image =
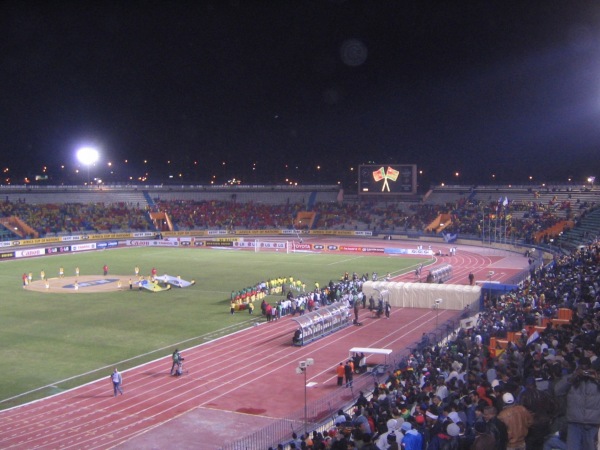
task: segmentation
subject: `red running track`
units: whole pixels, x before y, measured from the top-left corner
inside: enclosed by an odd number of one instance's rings
[[[108,372],[104,379],[36,402],[0,412],[0,449],[95,449],[114,448],[131,449],[180,448],[214,449],[260,429],[270,423],[301,409],[304,403],[304,384],[295,373],[298,361],[313,357],[315,363],[310,370],[307,382],[312,386],[307,393],[309,402],[338,389],[341,395],[347,395],[344,389],[336,386],[335,367],[348,356],[348,349],[355,346],[403,349],[434,328],[437,314],[430,310],[394,308],[390,319],[373,319],[367,310],[361,311],[362,327],[349,327],[304,347],[292,347],[290,341],[297,324],[288,317],[245,330],[185,351],[187,375],[177,378],[169,376],[170,356],[123,372],[125,395],[114,398]],[[454,283],[465,283],[469,272],[473,272],[478,280],[487,281],[490,269],[495,272],[494,281],[506,281],[515,271],[514,263],[524,259],[494,250],[459,249],[456,257],[443,257],[436,263],[449,262],[454,266]],[[439,310],[437,320],[442,322],[456,313]],[[398,280],[415,275],[408,274]]]

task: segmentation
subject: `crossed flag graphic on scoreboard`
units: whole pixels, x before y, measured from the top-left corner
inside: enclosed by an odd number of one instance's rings
[[[388,182],[388,180],[396,181],[399,175],[399,171],[392,168],[393,167],[389,167],[385,171],[383,166],[381,168],[373,172],[373,179],[377,182],[384,180],[381,191],[384,192],[387,188],[387,192],[390,192],[390,188]]]

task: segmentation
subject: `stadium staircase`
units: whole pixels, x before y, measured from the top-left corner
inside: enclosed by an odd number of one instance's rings
[[[561,221],[554,225],[548,228],[535,233],[534,238],[534,242],[537,243],[543,242],[544,238],[548,237],[551,238],[558,236],[566,230],[571,229],[576,225],[573,221],[568,221],[564,220],[566,221]]]
[[[0,223],[6,230],[10,231],[12,235],[16,235],[20,239],[27,237],[39,238],[39,233],[26,223],[22,220],[16,216],[11,216],[0,218]]]
[[[476,187],[474,187],[470,192],[469,196],[468,197],[468,201],[474,201],[474,200],[476,196]]]
[[[312,210],[316,202],[317,194],[317,192],[316,191],[312,191],[309,196],[308,202],[307,205],[307,210],[310,211]]]
[[[312,229],[317,221],[318,214],[312,211],[317,199],[318,192],[312,191],[309,195],[307,206],[307,210],[298,212],[294,221],[294,227],[297,229]]]
[[[142,192],[144,197],[150,208],[152,208],[157,205],[156,204],[152,198],[147,190],[143,190]]]
[[[433,231],[436,233],[441,233],[444,229],[452,224],[451,214],[444,213],[446,214],[440,214],[426,227],[425,231],[429,232]]]
[[[15,234],[11,229],[7,227],[2,223],[0,223],[0,241],[6,241],[17,240],[21,239],[21,237]]]
[[[166,212],[150,212],[149,215],[153,225],[157,231],[177,231],[177,227],[175,226]]]
[[[301,211],[298,212],[294,221],[294,225],[296,229],[307,229],[309,230],[313,228],[315,223],[316,223],[317,213],[310,211]]]
[[[585,245],[596,237],[600,235],[600,208],[594,209],[596,210],[591,211],[584,217],[580,221],[576,226],[562,234],[558,240],[558,245],[566,249],[574,250],[581,245]]]

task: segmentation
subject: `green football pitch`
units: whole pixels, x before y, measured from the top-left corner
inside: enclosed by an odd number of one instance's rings
[[[113,366],[126,369],[170,354],[177,345],[180,350],[195,346],[252,325],[254,321],[262,320],[258,303],[253,316],[245,312],[229,313],[231,293],[271,278],[292,276],[303,281],[310,290],[317,281],[322,286],[333,280],[339,280],[345,272],[390,274],[397,275],[413,270],[418,264],[431,262],[426,259],[345,254],[285,253],[183,248],[125,248],[1,262],[0,281],[2,311],[0,318],[0,359],[2,367],[3,381],[0,385],[0,410],[59,392],[108,375]],[[102,275],[103,264],[109,265],[110,274],[134,276],[134,266],[139,266],[141,275],[149,275],[153,266],[160,274],[179,275],[182,279],[197,282],[192,287],[155,293],[128,289],[116,292],[63,294],[30,291],[22,288],[21,274],[32,272],[34,279],[39,279],[41,269],[50,277],[58,277],[59,267],[64,267],[65,276],[74,275],[76,266],[82,275]],[[266,297],[271,304],[283,297]]]

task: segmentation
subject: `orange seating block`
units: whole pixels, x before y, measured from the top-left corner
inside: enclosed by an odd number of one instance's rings
[[[508,332],[507,333],[507,339],[508,341],[513,343],[518,341],[521,337],[521,332],[514,332],[510,331]]]
[[[507,348],[509,341],[504,339],[498,339],[497,342],[497,347],[503,349]]]
[[[573,311],[571,309],[567,308],[559,308],[558,313],[558,319],[566,320],[570,321],[572,319],[572,315]]]

